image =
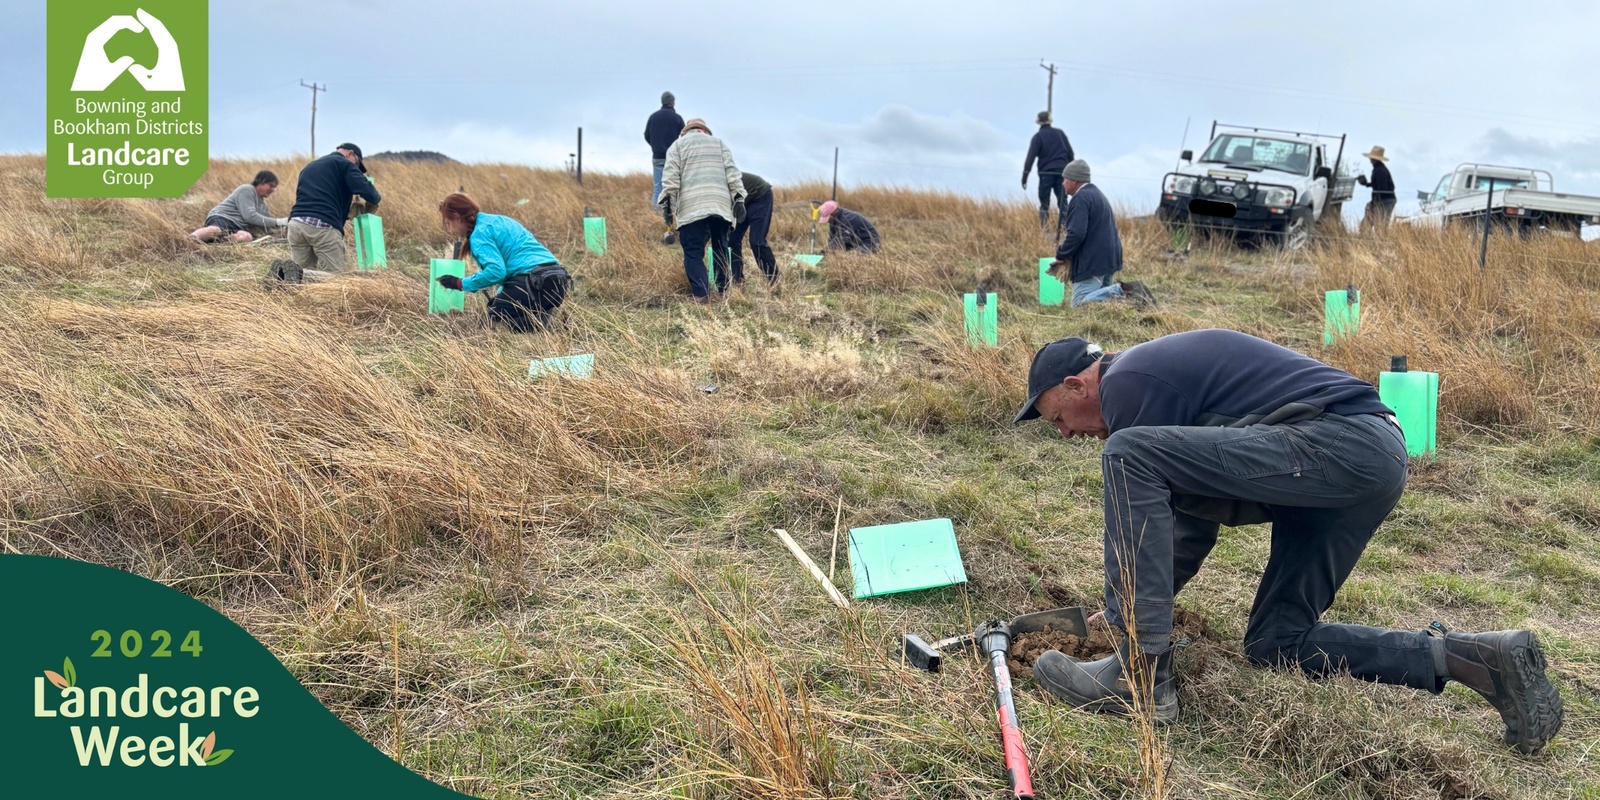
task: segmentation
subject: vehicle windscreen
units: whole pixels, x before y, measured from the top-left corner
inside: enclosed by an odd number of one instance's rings
[[[1200,160],[1205,162],[1222,163],[1232,166],[1271,169],[1301,175],[1309,174],[1311,165],[1311,145],[1304,143],[1239,134],[1223,134],[1214,140]]]
[[[1477,175],[1473,181],[1473,188],[1477,191],[1500,191],[1506,189],[1524,189],[1529,188],[1530,182],[1526,179],[1488,176],[1484,175]]]

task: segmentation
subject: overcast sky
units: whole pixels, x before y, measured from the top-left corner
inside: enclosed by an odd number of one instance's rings
[[[1460,161],[1548,167],[1559,189],[1600,194],[1600,107],[1593,35],[1600,27],[1600,2],[1233,2],[901,2],[789,3],[604,0],[583,2],[280,0],[269,2],[211,2],[211,151],[219,156],[306,154],[310,95],[301,78],[328,85],[318,102],[318,150],[349,139],[368,152],[429,148],[462,160],[561,166],[583,126],[585,170],[630,171],[650,168],[642,130],[663,89],[676,93],[680,114],[701,117],[729,144],[740,166],[778,183],[827,177],[838,146],[841,184],[886,183],[1021,199],[1021,163],[1047,94],[1043,60],[1056,63],[1055,117],[1106,193],[1125,207],[1149,210],[1183,143],[1200,150],[1212,121],[1350,134],[1349,154],[1386,146],[1404,210]],[[26,0],[0,6],[1,152],[44,150],[44,1]]]

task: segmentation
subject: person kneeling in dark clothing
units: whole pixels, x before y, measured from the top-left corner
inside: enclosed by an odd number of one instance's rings
[[[1452,680],[1476,691],[1501,715],[1505,743],[1525,754],[1538,753],[1563,725],[1563,701],[1547,677],[1541,647],[1531,631],[1457,632],[1436,623],[1421,632],[1322,621],[1377,529],[1403,496],[1407,467],[1406,437],[1373,385],[1303,354],[1244,333],[1214,329],[1171,334],[1111,354],[1080,338],[1061,339],[1038,350],[1028,371],[1028,398],[1014,420],[1044,419],[1067,438],[1084,436],[1102,439],[1106,623],[1121,636],[1116,655],[1085,662],[1051,649],[1037,657],[1032,673],[1045,689],[1081,711],[1125,713],[1140,706],[1129,687],[1143,683],[1143,708],[1159,723],[1174,722],[1180,709],[1172,661],[1174,598],[1189,583],[1219,540],[1219,527],[1270,523],[1270,550],[1245,628],[1243,654],[1254,666],[1296,669],[1313,678],[1342,675],[1439,694]]]
[[[499,291],[488,303],[489,318],[518,333],[547,327],[552,314],[564,301],[569,288],[570,276],[549,250],[516,220],[501,215],[482,213],[477,203],[465,194],[451,193],[440,203],[439,210],[444,227],[464,239],[463,256],[470,255],[479,267],[478,271],[464,279],[454,276],[442,276],[437,280],[441,286],[459,291],[477,291],[498,285]]]
[[[745,202],[746,211],[744,219],[736,224],[731,235],[731,265],[734,284],[742,284],[744,280],[743,241],[748,231],[752,255],[770,284],[775,284],[780,277],[775,255],[767,240],[772,218],[774,199],[770,184],[754,173],[742,172],[743,185],[746,191]]]
[[[859,213],[841,207],[835,202],[830,200],[822,204],[819,210],[819,220],[829,225],[828,249],[857,250],[869,253],[877,251],[881,244],[881,237],[875,226],[865,217]]]

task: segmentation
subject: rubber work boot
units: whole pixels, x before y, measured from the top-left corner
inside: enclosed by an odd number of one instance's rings
[[[1127,645],[1125,641],[1114,654],[1095,661],[1080,661],[1055,650],[1046,651],[1034,662],[1033,673],[1038,682],[1054,695],[1078,709],[1094,713],[1108,713],[1133,716],[1133,696],[1124,674],[1124,666],[1127,661]],[[1150,710],[1153,720],[1159,724],[1168,724],[1177,720],[1179,709],[1173,666],[1173,647],[1158,656],[1138,655],[1154,672],[1153,700]]]
[[[1466,685],[1482,695],[1499,713],[1505,725],[1504,742],[1519,752],[1530,755],[1538,753],[1559,730],[1563,721],[1563,702],[1545,674],[1546,662],[1537,639],[1529,630],[1513,630],[1477,633],[1453,633],[1436,621],[1429,629],[1437,648],[1442,648],[1444,677]]]

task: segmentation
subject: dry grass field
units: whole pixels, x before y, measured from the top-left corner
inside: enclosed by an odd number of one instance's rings
[[[376,746],[434,781],[483,797],[1000,798],[1004,789],[991,686],[977,659],[953,658],[941,676],[912,673],[889,656],[903,632],[941,637],[991,617],[1100,601],[1100,476],[1097,443],[1061,440],[1047,425],[1010,426],[1034,347],[1064,335],[1085,335],[1114,350],[1169,332],[1219,325],[1265,336],[1373,380],[1394,353],[1441,375],[1440,459],[1412,465],[1409,491],[1342,591],[1331,618],[1418,629],[1437,619],[1460,629],[1533,628],[1542,638],[1568,709],[1564,731],[1540,758],[1519,758],[1499,745],[1499,718],[1469,690],[1454,685],[1442,696],[1249,668],[1238,642],[1269,540],[1261,528],[1230,530],[1178,604],[1206,618],[1205,634],[1178,656],[1183,716],[1144,745],[1126,720],[1077,714],[1021,679],[1017,700],[1040,797],[1133,798],[1161,791],[1180,798],[1600,798],[1600,251],[1573,239],[1492,237],[1485,271],[1472,233],[1396,230],[1386,238],[1334,237],[1301,254],[1200,243],[1185,257],[1171,256],[1167,231],[1144,219],[1122,221],[1129,276],[1147,281],[1163,304],[1046,308],[1035,302],[1036,260],[1052,251],[1028,206],[885,188],[850,189],[840,200],[877,222],[886,244],[876,256],[831,256],[813,271],[788,262],[781,294],[755,282],[710,308],[689,305],[677,247],[661,247],[646,175],[569,177],[517,166],[372,163],[387,232],[389,268],[271,293],[259,280],[284,244],[195,246],[186,239],[213,203],[264,166],[286,178],[272,211],[287,215],[299,162],[219,162],[185,199],[47,200],[42,156],[3,156],[0,171],[0,543],[6,551],[85,558],[159,580],[216,606],[261,640],[330,708]],[[435,205],[457,187],[529,226],[576,278],[562,324],[549,334],[515,336],[486,326],[481,297],[447,318],[425,314],[427,261],[449,247]],[[827,570],[835,529],[941,516],[954,520],[970,582],[963,587],[878,598],[838,611],[770,532],[783,527]],[[813,186],[779,187],[773,242],[782,263],[808,247]],[[983,279],[1000,295],[1000,348],[963,345],[959,295]],[[1323,349],[1322,291],[1354,284],[1364,292],[1361,336]],[[593,379],[527,379],[529,358],[593,352]],[[584,208],[608,218],[609,252],[583,253]]]

